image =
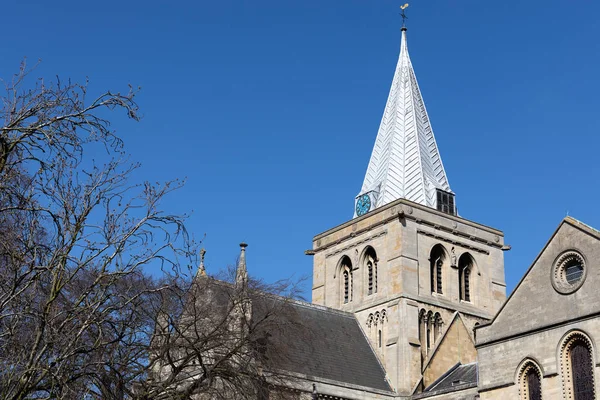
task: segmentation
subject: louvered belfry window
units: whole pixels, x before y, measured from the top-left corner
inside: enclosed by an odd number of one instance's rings
[[[470,301],[470,281],[469,283],[470,268],[466,268],[464,271],[464,300],[466,301]]]
[[[452,215],[456,215],[456,210],[454,194],[438,189],[437,190],[437,210]]]
[[[368,267],[368,293],[369,295],[373,293],[373,264],[369,261],[367,265]]]
[[[343,273],[344,285],[344,303],[348,303],[349,301],[349,275],[348,271],[344,271]]]
[[[581,341],[577,341],[572,346],[570,352],[573,386],[574,400],[594,400],[594,383],[592,362],[590,352],[585,343]]]
[[[541,387],[540,377],[535,369],[531,368],[528,372],[526,377],[528,389],[528,400],[542,400]]]
[[[442,294],[442,266],[443,264],[441,259],[438,259],[436,263],[436,271],[437,289],[437,293]]]

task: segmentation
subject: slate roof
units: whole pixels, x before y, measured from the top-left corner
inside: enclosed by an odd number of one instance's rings
[[[459,363],[452,368],[424,390],[424,393],[431,392],[436,392],[458,390],[477,385],[477,363],[472,363],[463,365]]]
[[[343,312],[302,302],[293,302],[292,307],[298,312],[297,316],[306,330],[302,338],[298,340],[292,335],[278,338],[293,350],[281,367],[286,370],[297,373],[386,391],[392,390],[385,378],[385,372],[353,314]]]
[[[385,372],[354,315],[350,313],[312,304],[263,293],[252,289],[249,294],[252,305],[252,321],[262,321],[268,313],[269,322],[260,325],[262,334],[258,332],[254,335],[268,337],[264,346],[271,348],[267,351],[272,367],[293,373],[305,375],[311,378],[318,378],[385,391],[393,391],[387,382]],[[212,279],[210,294],[212,301],[224,306],[230,302],[235,290],[232,284]]]

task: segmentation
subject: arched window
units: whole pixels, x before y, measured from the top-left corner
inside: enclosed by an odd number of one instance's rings
[[[345,256],[341,261],[342,289],[341,287],[342,295],[342,300],[344,304],[351,302],[353,297],[353,282],[352,265],[349,257]]]
[[[345,270],[344,270],[343,274],[344,284],[344,303],[348,303],[349,301],[349,271]]]
[[[459,259],[458,263],[459,281],[459,294],[460,300],[470,302],[471,300],[471,288],[472,284],[471,279],[471,275],[474,265],[474,260],[472,256],[468,253],[464,253]]]
[[[528,400],[542,400],[541,393],[541,382],[540,377],[537,372],[532,369],[527,373],[526,377],[529,393]]]
[[[578,340],[573,343],[570,349],[571,372],[573,379],[573,388],[574,400],[594,400],[594,381],[593,366],[590,352],[586,343],[582,340]]]
[[[363,263],[366,267],[368,284],[367,285],[367,294],[370,295],[377,292],[377,264],[378,260],[375,251],[372,247],[368,246],[364,253],[363,259]]]
[[[443,284],[442,279],[443,264],[447,257],[446,255],[446,251],[442,245],[438,244],[431,249],[429,261],[430,261],[430,285],[432,293],[436,293],[443,294],[442,288]]]
[[[592,347],[591,342],[587,336],[581,332],[572,332],[567,337],[563,343],[562,352],[562,367],[564,372],[563,381],[565,394],[565,398],[576,400],[595,400],[594,385],[595,380]]]
[[[368,293],[369,295],[373,293],[373,286],[374,276],[373,265],[370,261],[367,263],[368,273]]]
[[[542,400],[541,373],[538,367],[531,361],[528,361],[523,364],[519,378],[520,382],[520,390],[521,394],[520,398],[523,400]]]

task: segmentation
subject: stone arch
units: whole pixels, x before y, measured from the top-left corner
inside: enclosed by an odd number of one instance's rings
[[[443,321],[441,316],[439,312],[436,312],[433,317],[433,343],[437,343],[441,335],[443,326]]]
[[[526,357],[519,365],[517,369],[515,381],[517,382],[519,393],[519,399],[524,400],[542,400],[542,389],[543,373],[540,364],[534,359],[530,357]]]
[[[558,354],[558,359],[560,363],[559,370],[561,374],[564,399],[571,400],[575,399],[575,387],[576,383],[573,374],[573,367],[571,355],[571,350],[577,347],[586,349],[589,357],[589,364],[588,368],[589,378],[584,380],[589,386],[589,394],[591,399],[595,399],[595,384],[596,380],[595,375],[595,364],[596,357],[595,346],[589,335],[582,331],[578,330],[573,330],[568,332],[564,336],[559,343]]]
[[[425,309],[421,309],[419,313],[418,322],[418,326],[419,340],[421,345],[421,349],[423,354],[425,353],[426,343],[427,318],[426,313],[427,313]]]
[[[474,296],[475,279],[477,266],[474,257],[469,252],[465,252],[458,258],[458,276],[459,298],[461,301],[474,302]]]
[[[353,269],[352,262],[349,256],[345,255],[340,258],[335,271],[339,273],[335,274],[340,277],[340,281],[339,285],[340,289],[340,304],[346,304],[352,301],[353,297],[353,288],[354,284],[353,279]]]
[[[364,271],[363,275],[365,283],[367,284],[363,286],[366,288],[366,294],[370,295],[378,292],[378,264],[379,260],[375,250],[372,246],[368,245],[363,249],[360,259],[360,265],[364,266]]]
[[[444,266],[449,258],[448,253],[446,249],[442,244],[438,243],[439,244],[434,245],[430,251],[429,262],[430,289],[431,293],[435,293],[442,294],[444,285],[443,280],[444,272]]]
[[[433,324],[434,320],[433,319],[434,315],[432,311],[428,311],[426,315],[427,320],[426,329],[426,346],[428,353],[432,348],[434,343],[433,332]]]

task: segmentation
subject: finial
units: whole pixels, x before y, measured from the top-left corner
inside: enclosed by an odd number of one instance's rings
[[[248,245],[244,241],[240,245],[241,251],[236,272],[236,283],[243,286],[247,286],[246,285],[248,278],[246,264],[245,250]]]
[[[400,8],[402,11],[400,15],[401,15],[402,19],[402,26],[401,30],[404,31],[408,30],[407,29],[405,26],[405,21],[408,17],[405,14],[405,9],[410,5],[407,3],[403,4],[405,5],[400,6]]]

